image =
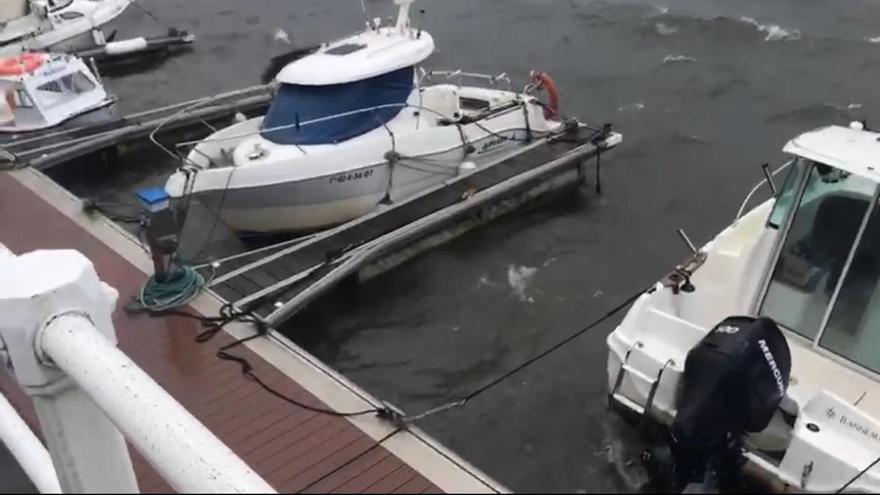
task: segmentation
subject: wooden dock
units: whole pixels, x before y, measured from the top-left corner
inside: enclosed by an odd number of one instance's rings
[[[193,320],[177,317],[155,318],[118,311],[113,315],[120,348],[280,493],[437,493],[442,492],[483,493],[506,492],[504,488],[414,427],[389,437],[397,428],[372,415],[348,419],[306,411],[265,392],[257,384],[242,377],[239,365],[216,358],[218,347],[254,333],[249,325],[233,323],[210,342],[199,345],[193,338],[203,329]],[[148,275],[152,262],[137,241],[107,219],[89,217],[82,212],[80,201],[39,172],[31,169],[0,173],[0,242],[17,254],[39,249],[77,249],[93,261],[100,278],[119,290],[121,304],[137,294]],[[248,360],[262,379],[284,394],[314,406],[340,411],[357,411],[383,404],[275,332],[235,349],[236,354]],[[32,403],[8,374],[0,374],[0,390],[39,434]],[[136,451],[130,449],[142,493],[168,493],[171,489]],[[221,302],[210,294],[203,294],[186,310],[203,315],[217,315]],[[2,481],[0,491],[11,487],[13,483]]]
[[[160,139],[173,135],[178,138],[183,134],[189,139],[198,139],[209,135],[213,130],[230,124],[235,114],[239,112],[249,117],[264,113],[271,99],[271,85],[260,85],[210,97],[197,99],[125,116],[95,125],[76,127],[59,127],[40,132],[12,135],[0,140],[0,170],[30,167],[45,170],[87,155],[148,138],[158,128],[155,138]]]
[[[344,279],[354,276],[370,276],[388,269],[428,248],[435,246],[516,208],[547,192],[584,182],[585,164],[620,143],[620,134],[580,126],[557,135],[530,143],[521,154],[469,174],[456,177],[405,201],[382,207],[374,213],[313,236],[268,247],[201,267],[206,276],[213,277],[210,288],[241,310],[253,312],[272,326],[277,326]]]

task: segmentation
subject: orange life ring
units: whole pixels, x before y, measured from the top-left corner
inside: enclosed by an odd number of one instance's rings
[[[559,110],[560,94],[557,86],[554,80],[546,73],[542,72],[532,71],[530,75],[531,82],[536,90],[546,90],[549,101],[544,106],[544,112],[545,118],[557,118],[559,115]]]
[[[46,55],[38,53],[22,53],[21,55],[0,59],[0,75],[18,75],[31,73],[44,64],[46,60]]]

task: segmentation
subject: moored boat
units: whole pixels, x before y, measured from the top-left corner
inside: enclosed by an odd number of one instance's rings
[[[636,301],[624,319],[608,338],[608,387],[613,405],[668,433],[669,460],[664,469],[673,472],[678,490],[692,483],[704,490],[712,479],[728,479],[743,469],[779,489],[813,492],[877,492],[880,486],[880,428],[880,304],[880,177],[875,159],[880,153],[880,135],[855,122],[851,127],[830,126],[797,136],[784,149],[792,158],[777,171],[784,179],[777,191],[772,174],[752,191],[734,222]],[[751,196],[769,181],[774,197],[743,215]]]
[[[523,92],[511,91],[507,75],[493,76],[460,72],[428,72],[420,68],[434,51],[434,40],[428,32],[411,24],[409,12],[413,0],[396,0],[400,11],[395,25],[383,26],[378,19],[370,22],[364,32],[327,44],[284,67],[275,78],[275,96],[266,115],[242,121],[191,144],[184,166],[166,182],[166,189],[173,198],[194,197],[218,213],[229,227],[240,232],[271,232],[321,229],[359,217],[385,204],[400,201],[458,175],[461,171],[488,166],[522,152],[526,146],[552,137],[579,123],[561,118],[558,92],[550,76],[535,72]],[[539,100],[535,93],[542,89],[550,94],[547,104]],[[478,81],[484,85],[462,85],[463,80]]]

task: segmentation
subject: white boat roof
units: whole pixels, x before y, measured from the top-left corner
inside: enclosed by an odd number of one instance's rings
[[[880,133],[840,126],[829,126],[802,134],[790,141],[784,148],[784,152],[826,164],[876,182],[880,182]]]
[[[291,63],[281,70],[276,79],[281,83],[314,86],[318,86],[347,83],[367,79],[421,63],[433,53],[435,44],[429,33],[412,28],[386,27],[377,29],[372,29],[323,46],[316,52]]]

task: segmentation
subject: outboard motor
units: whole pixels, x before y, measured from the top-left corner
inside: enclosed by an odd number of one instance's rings
[[[742,454],[742,439],[748,433],[756,433],[766,429],[787,391],[791,368],[791,355],[786,339],[774,321],[768,318],[730,317],[721,322],[688,353],[677,399],[677,413],[671,429],[670,449],[666,456],[672,464],[674,491],[680,491],[690,485],[689,491],[708,491],[713,484],[730,487],[737,479],[745,460]]]

